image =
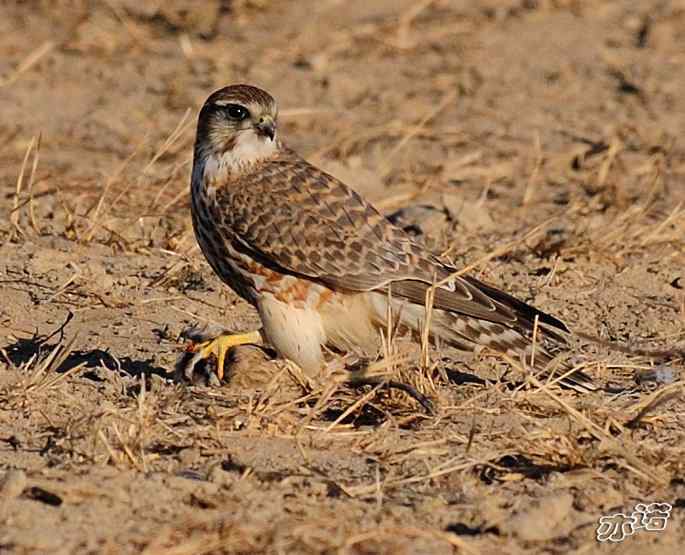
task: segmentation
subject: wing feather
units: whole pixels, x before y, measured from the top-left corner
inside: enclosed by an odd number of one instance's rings
[[[430,285],[447,278],[457,270],[446,264],[385,218],[357,193],[335,178],[313,166],[293,152],[285,149],[278,157],[265,163],[261,171],[249,174],[242,179],[239,187],[231,186],[218,190],[216,217],[235,242],[235,247],[273,270],[321,282],[334,289],[350,291],[386,290],[390,285],[392,294],[423,305]],[[524,331],[531,330],[536,315],[543,325],[566,332],[567,328],[562,322],[489,285],[470,277],[455,277],[444,287],[436,289],[433,303],[436,308],[500,324]]]

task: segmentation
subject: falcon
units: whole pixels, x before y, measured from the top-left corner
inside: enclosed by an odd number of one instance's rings
[[[269,93],[250,85],[241,84],[224,87],[210,95],[199,112],[191,182],[191,212],[196,239],[209,264],[224,283],[258,310],[262,328],[242,335],[225,333],[190,345],[194,355],[184,371],[190,379],[199,360],[217,357],[217,375],[221,380],[227,350],[242,344],[268,344],[283,358],[291,360],[310,376],[326,369],[325,352],[350,353],[371,357],[378,352],[382,330],[386,330],[389,310],[401,328],[420,335],[427,321],[430,336],[463,351],[483,347],[529,361],[534,348],[535,369],[546,371],[554,354],[566,346],[569,330],[563,322],[480,280],[458,273],[455,268],[391,222],[352,188],[303,159],[280,140],[277,129],[277,103]],[[588,376],[577,371],[563,378],[562,384],[588,391],[595,388]],[[427,297],[432,297],[432,308],[427,305]]]

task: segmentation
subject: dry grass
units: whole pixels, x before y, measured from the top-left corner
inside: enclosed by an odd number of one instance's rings
[[[106,1],[11,6],[0,49],[9,61],[0,70],[0,88],[16,106],[0,129],[0,155],[3,159],[0,237],[0,469],[13,471],[0,486],[0,552],[17,553],[83,552],[164,554],[233,553],[590,553],[605,549],[594,540],[597,518],[649,501],[669,502],[675,507],[666,532],[631,535],[621,547],[647,553],[678,553],[683,540],[682,515],[685,493],[683,386],[685,227],[685,152],[676,140],[685,130],[678,65],[680,8],[656,3],[639,14],[624,2],[478,2],[462,7],[443,1],[370,3],[352,10],[339,3],[211,2],[183,5]],[[326,380],[311,380],[291,365],[248,348],[235,352],[229,384],[217,389],[174,382],[169,372],[182,348],[181,331],[196,322],[250,330],[256,316],[214,277],[195,247],[188,216],[188,179],[195,109],[211,89],[236,79],[259,82],[282,98],[282,129],[292,145],[345,179],[466,272],[493,282],[567,320],[582,338],[562,360],[595,376],[608,390],[579,395],[531,373],[528,363],[484,351],[470,358],[431,343],[426,333],[416,345],[397,335],[397,315],[389,312],[380,357],[351,378],[342,361],[332,358]],[[432,414],[405,391],[387,385],[402,382],[432,401]],[[643,380],[653,374],[673,379],[666,385]],[[426,321],[431,319],[433,287],[427,297]],[[92,86],[76,86],[86,74]]]

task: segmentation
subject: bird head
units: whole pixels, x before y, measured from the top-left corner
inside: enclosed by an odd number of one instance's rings
[[[277,134],[277,106],[273,97],[268,93],[254,86],[240,84],[225,87],[213,93],[204,103],[199,116],[195,148],[196,156],[221,158],[230,167],[244,167],[273,155],[278,148]]]

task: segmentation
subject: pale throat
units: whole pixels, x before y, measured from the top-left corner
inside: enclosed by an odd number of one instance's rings
[[[221,152],[210,152],[205,160],[204,169],[204,177],[205,181],[213,182],[248,171],[257,163],[272,157],[277,153],[279,146],[277,140],[264,139],[253,133],[238,133],[231,149]]]

